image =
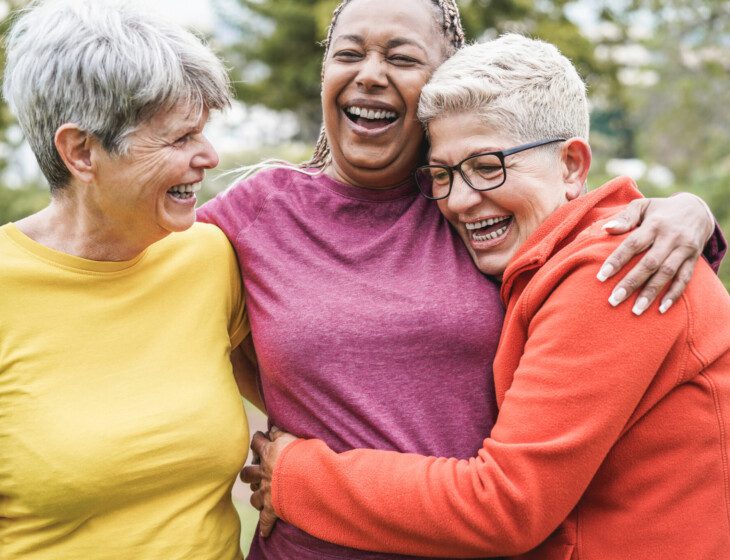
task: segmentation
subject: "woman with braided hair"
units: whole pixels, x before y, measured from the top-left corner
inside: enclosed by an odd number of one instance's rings
[[[431,202],[421,197],[410,177],[425,155],[424,135],[416,114],[420,93],[433,71],[465,42],[456,5],[452,0],[349,0],[338,6],[327,37],[322,86],[324,129],[313,159],[302,167],[277,165],[241,182],[200,209],[199,219],[217,224],[227,235],[237,252],[246,291],[246,301],[259,365],[260,385],[270,422],[303,438],[318,438],[337,452],[358,448],[372,448],[460,458],[473,457],[496,420],[492,366],[504,314],[496,282],[479,273],[458,236]],[[257,534],[250,552],[251,559],[396,558],[328,544],[282,521],[267,539]],[[703,206],[685,194],[664,203],[664,226],[649,229],[667,230],[666,214],[681,213],[689,235],[682,243],[698,245],[698,253],[714,227]],[[670,243],[659,239],[653,243],[660,249]]]

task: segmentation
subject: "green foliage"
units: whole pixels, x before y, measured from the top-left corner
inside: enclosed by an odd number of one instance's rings
[[[38,211],[44,207],[49,203],[49,193],[47,189],[43,189],[36,186],[27,186],[20,189],[9,189],[0,185],[0,225],[8,222],[15,221]]]
[[[228,57],[234,64],[234,74],[236,90],[240,99],[247,103],[261,103],[274,110],[292,110],[298,115],[302,129],[301,136],[306,139],[313,139],[318,132],[321,115],[319,96],[322,50],[319,44],[324,37],[334,3],[328,0],[281,0],[262,2],[250,0],[239,0],[242,7],[260,25],[246,25],[241,42],[227,52]]]

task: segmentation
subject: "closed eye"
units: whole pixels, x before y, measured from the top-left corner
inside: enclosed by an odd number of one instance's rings
[[[358,60],[362,58],[362,54],[356,51],[348,50],[341,50],[334,53],[333,58],[343,61],[354,61]]]
[[[414,65],[419,63],[419,61],[411,57],[403,55],[395,55],[388,58],[389,61],[394,64],[400,66],[409,66]]]

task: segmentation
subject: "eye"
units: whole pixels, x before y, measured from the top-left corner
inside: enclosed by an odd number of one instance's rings
[[[416,59],[407,55],[399,54],[389,56],[388,61],[395,65],[400,66],[412,66],[420,62]]]
[[[467,167],[470,173],[486,179],[492,179],[502,175],[502,165],[501,161],[498,157],[491,154],[484,154],[469,160]]]
[[[187,144],[192,138],[192,133],[188,133],[180,137],[173,141],[173,145],[177,147],[181,147]]]
[[[360,60],[362,58],[362,54],[356,51],[348,49],[344,49],[336,52],[333,54],[333,58],[340,61],[349,62]]]
[[[449,171],[444,168],[438,167],[434,167],[430,168],[431,178],[434,184],[439,185],[448,185],[450,181]]]

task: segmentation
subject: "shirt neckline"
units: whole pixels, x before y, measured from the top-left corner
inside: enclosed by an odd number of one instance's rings
[[[406,181],[393,187],[380,189],[360,187],[341,182],[322,172],[316,177],[323,181],[324,186],[330,190],[347,197],[366,201],[381,202],[385,202],[408,197],[419,196],[417,188],[412,179]]]
[[[26,235],[13,223],[8,223],[0,228],[9,238],[15,244],[35,257],[46,262],[63,268],[82,272],[103,273],[114,273],[130,269],[142,260],[147,252],[147,248],[132,259],[125,261],[97,261],[84,258],[57,251],[39,243]]]

